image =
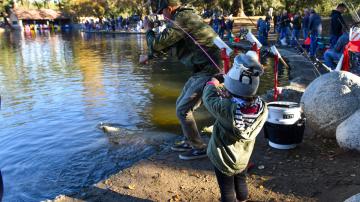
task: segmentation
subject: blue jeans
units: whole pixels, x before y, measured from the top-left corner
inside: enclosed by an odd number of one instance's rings
[[[220,189],[221,197],[221,202],[228,202],[243,201],[247,199],[248,197],[248,188],[246,182],[246,176],[244,172],[242,173],[231,176],[228,176],[222,173],[215,166],[214,168],[215,172],[218,183]]]
[[[219,33],[219,26],[217,25],[213,25],[213,28],[216,33]]]
[[[317,44],[318,32],[314,31],[310,34],[311,43],[310,46],[310,56],[314,57],[315,55],[316,57]]]
[[[335,69],[337,64],[336,65],[335,61],[339,61],[339,60],[341,57],[342,53],[339,53],[334,50],[334,49],[331,49],[327,50],[324,54],[324,61],[327,66],[333,69]]]
[[[258,39],[261,44],[265,46],[267,45],[267,33],[261,33],[259,30],[258,32]]]
[[[330,38],[330,48],[334,48],[339,38],[339,36],[333,35],[331,35]]]
[[[228,29],[227,30],[227,37],[229,41],[232,36],[232,30]]]
[[[305,40],[308,36],[309,30],[308,28],[303,28],[303,37]]]
[[[220,27],[219,32],[218,34],[221,39],[225,38],[224,37],[224,33],[225,31],[222,27],[221,29]]]
[[[299,41],[300,34],[300,30],[293,29],[292,34],[292,39],[291,44],[292,46],[296,46],[297,44],[298,39]]]
[[[280,39],[284,39],[283,38],[288,36],[288,27],[281,27],[280,30]]]

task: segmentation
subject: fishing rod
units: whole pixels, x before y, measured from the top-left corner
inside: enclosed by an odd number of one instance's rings
[[[252,20],[252,19],[243,12],[243,13],[251,22],[256,28],[257,26]]]
[[[313,60],[304,48],[303,48],[297,39],[295,39],[296,42],[298,47],[299,47],[301,51],[303,56],[305,56],[305,58],[306,58],[313,64],[314,68],[319,75],[320,76],[321,74],[319,70],[318,71],[318,66],[320,66],[320,65],[325,68],[328,72],[330,72],[333,70],[330,68],[322,62],[316,57],[315,56]]]
[[[210,60],[214,65],[220,72],[224,72],[223,71],[213,59],[201,45],[186,31],[179,25],[174,21],[170,19],[165,16],[164,15],[164,19],[165,19],[169,21],[181,30],[196,44]]]
[[[260,47],[260,53],[263,52],[265,52],[265,55],[262,56],[266,57],[269,53],[272,53],[271,48],[266,48],[263,46],[262,45],[261,44],[251,32],[248,30],[241,30],[240,32],[240,36],[244,38],[250,42],[250,43],[254,43],[259,44],[261,45]],[[281,56],[279,59],[282,64],[287,68],[289,69],[290,68],[289,66]],[[272,45],[274,45],[273,43]],[[258,46],[259,48],[259,45]]]

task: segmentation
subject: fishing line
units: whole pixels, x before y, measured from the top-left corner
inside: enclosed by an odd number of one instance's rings
[[[322,65],[326,70],[330,72],[332,71],[331,68],[328,67],[315,57],[315,63],[308,54],[306,50],[302,47],[297,39],[295,39],[296,42],[298,47],[299,47],[304,54],[303,54],[313,65],[314,71],[315,69],[319,76],[321,75],[321,74],[319,70],[318,70],[316,66],[317,66],[317,63]]]
[[[200,44],[187,32],[179,25],[174,21],[170,19],[165,16],[163,17],[172,23],[181,30],[196,44],[204,53],[210,60],[220,72],[224,72],[223,71],[212,58]]]

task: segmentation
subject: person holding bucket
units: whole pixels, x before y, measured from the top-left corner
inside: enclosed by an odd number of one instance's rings
[[[250,51],[245,54],[241,54],[235,57],[233,67],[224,78],[224,84],[221,84],[219,80],[215,78],[208,82],[204,89],[202,98],[205,106],[208,110],[216,119],[213,129],[213,132],[207,148],[207,154],[213,165],[218,183],[220,188],[222,202],[245,201],[248,197],[248,190],[245,172],[254,147],[256,137],[267,120],[268,110],[265,102],[256,95],[260,80],[260,76],[263,72],[263,68],[258,61],[257,55],[255,51]]]

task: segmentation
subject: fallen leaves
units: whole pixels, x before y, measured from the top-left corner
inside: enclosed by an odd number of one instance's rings
[[[135,190],[135,188],[136,186],[132,184],[131,184],[127,186],[126,187],[126,188],[131,190]]]
[[[177,202],[181,201],[181,198],[179,194],[175,194],[177,195],[172,196],[170,200],[169,198],[169,202]]]

